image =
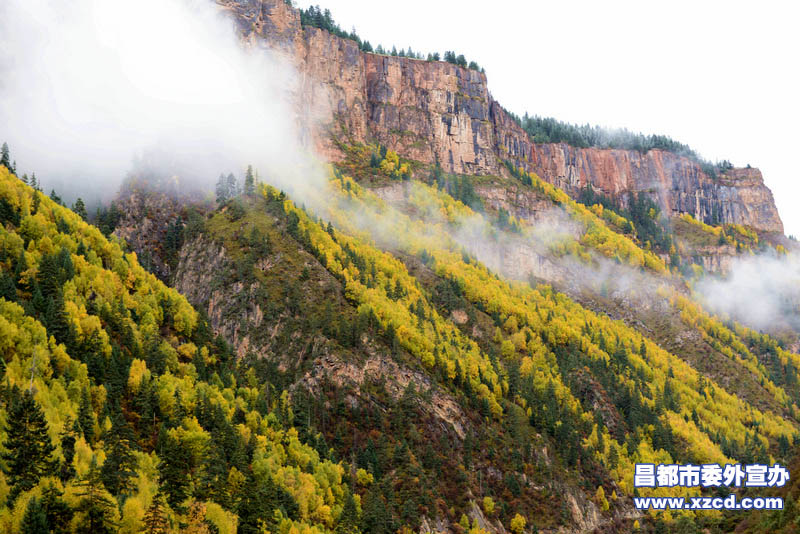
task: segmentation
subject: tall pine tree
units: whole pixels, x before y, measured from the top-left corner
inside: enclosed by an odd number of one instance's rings
[[[87,442],[92,443],[94,439],[94,415],[89,396],[88,388],[84,388],[82,392],[81,399],[79,406],[78,417],[77,422]]]
[[[69,506],[63,498],[63,492],[50,482],[44,489],[42,495],[41,504],[45,514],[50,532],[57,533],[68,531],[69,524],[74,514],[73,510]]]
[[[158,452],[161,461],[159,465],[159,472],[168,503],[174,509],[178,509],[190,494],[190,482],[189,473],[192,468],[192,460],[190,452],[178,441],[170,437],[162,426],[161,433],[165,435]]]
[[[222,204],[226,202],[230,197],[228,193],[228,189],[225,176],[221,173],[215,187],[216,199],[217,203]]]
[[[342,511],[337,526],[335,530],[335,534],[359,534],[359,519],[357,505],[354,497],[352,493],[348,491]]]
[[[255,190],[255,177],[254,172],[252,166],[249,166],[248,165],[244,182],[244,189],[243,191],[246,196],[250,196],[254,194]]]
[[[169,530],[169,523],[167,515],[167,507],[164,494],[159,490],[154,497],[144,516],[143,520],[144,528],[143,533],[148,534],[166,534]]]
[[[128,495],[134,488],[133,480],[136,475],[137,459],[134,453],[135,440],[131,429],[120,413],[114,419],[111,430],[104,437],[104,442],[108,455],[101,469],[101,475],[105,486],[113,495]]]
[[[21,534],[46,534],[50,532],[50,527],[48,523],[46,514],[41,502],[37,497],[32,497],[29,502],[25,512],[20,530]]]
[[[85,515],[78,524],[77,534],[110,534],[115,531],[115,525],[113,521],[113,512],[116,508],[116,504],[106,495],[106,491],[101,478],[100,470],[97,465],[96,457],[92,456],[89,472],[74,485],[78,488],[77,494],[82,498],[77,509]]]
[[[88,214],[83,200],[79,197],[74,204],[72,210],[78,215],[85,221],[89,220],[88,219]]]
[[[48,425],[43,412],[30,391],[21,392],[15,385],[11,393],[11,402],[8,411],[6,429],[7,437],[3,445],[6,451],[0,455],[4,463],[4,472],[11,487],[9,502],[13,502],[20,493],[33,488],[42,476],[49,471],[53,465],[52,454],[55,450],[48,433]]]
[[[4,142],[0,150],[0,165],[4,165],[6,167],[10,170],[12,169],[12,165],[10,156],[10,152],[8,144]]]

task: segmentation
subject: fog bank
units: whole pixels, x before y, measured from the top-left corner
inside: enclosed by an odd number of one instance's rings
[[[262,49],[245,49],[236,33],[233,21],[208,0],[76,0],[68,3],[42,0],[6,0],[0,4],[0,141],[8,141],[20,174],[35,172],[48,193],[52,187],[68,198],[73,189],[82,194],[113,195],[135,159],[146,152],[152,166],[152,154],[169,154],[168,171],[179,174],[182,181],[209,187],[222,171],[241,175],[247,164],[253,164],[269,182],[293,192],[310,181],[318,183],[324,175],[312,167],[314,161],[300,142],[291,103],[296,77],[291,65]]]
[[[785,328],[800,331],[800,258],[793,253],[783,257],[762,255],[736,259],[726,277],[707,277],[700,281],[695,288],[703,298],[708,308],[717,313],[727,314],[732,318],[746,325],[759,330],[770,331]]]

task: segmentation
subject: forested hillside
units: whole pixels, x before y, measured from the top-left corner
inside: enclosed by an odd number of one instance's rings
[[[493,98],[484,68],[458,51],[437,52],[373,43],[338,25],[329,9],[282,0],[200,0],[56,3],[7,0],[0,2],[0,130],[12,145],[0,145],[0,534],[645,534],[800,533],[800,284],[800,246],[785,230],[770,188],[757,168],[710,161],[675,139],[511,113]],[[694,484],[633,484],[638,464],[729,468],[739,464],[788,465],[791,478],[763,486],[722,483]],[[771,497],[785,498],[785,510],[647,509],[638,497]],[[462,30],[477,39],[485,33],[479,24]]]
[[[355,528],[359,506],[342,466],[299,440],[288,396],[248,367],[240,366],[223,339],[213,336],[204,318],[177,293],[140,267],[135,257],[70,211],[25,184],[0,165],[0,264],[2,268],[0,308],[0,350],[2,354],[2,459],[0,523],[4,532],[163,532],[181,528],[188,532],[323,532]]]
[[[624,269],[636,269],[649,279],[652,315],[618,315],[614,299],[539,284],[507,280],[483,265],[458,236],[468,226],[483,233],[470,236],[497,245],[508,239],[535,241],[535,225],[473,202],[478,212],[450,196],[470,197],[463,187],[451,188],[453,177],[434,178],[432,186],[394,176],[389,168],[386,175],[402,187],[402,200],[387,201],[335,170],[324,203],[311,213],[268,184],[250,185],[220,194],[216,208],[199,203],[174,216],[183,229],[170,250],[178,249],[174,283],[207,316],[211,328],[233,345],[225,373],[262,392],[266,406],[275,408],[274,422],[290,426],[325,459],[339,463],[339,473],[354,491],[354,528],[383,534],[406,528],[517,530],[568,528],[628,531],[636,520],[643,529],[731,528],[737,518],[717,512],[642,516],[630,507],[631,494],[697,494],[696,490],[633,489],[633,463],[788,462],[797,441],[798,357],[773,338],[708,314],[687,293],[680,266],[640,247],[641,237],[624,218],[598,204],[589,209],[532,174],[517,170],[518,186],[560,209],[584,230],[547,249],[556,260],[567,255],[590,270],[610,258]],[[202,351],[201,340],[177,338],[178,365],[191,365],[180,350],[189,340]],[[151,374],[180,372],[147,363]],[[211,499],[215,503],[241,514],[237,506]],[[673,342],[689,335],[694,344]],[[722,237],[723,229],[702,230]],[[294,417],[280,416],[290,405]],[[180,512],[180,498],[169,505]]]
[[[646,237],[660,235],[638,214],[637,225],[599,202],[589,208],[531,173],[511,167],[515,187],[562,213],[573,229],[535,252],[568,269],[599,269],[607,260],[648,280],[638,292],[667,323],[655,324],[651,316],[616,314],[614,297],[603,297],[597,286],[555,288],[533,280],[514,281],[480,262],[486,251],[540,241],[536,223],[485,203],[472,184],[433,168],[429,183],[406,179],[397,155],[383,150],[368,163],[342,165],[365,175],[384,175],[370,190],[334,168],[323,203],[312,197],[313,213],[248,172],[242,189],[232,175],[219,181],[216,203],[168,203],[152,216],[166,229],[139,251],[162,257],[183,296],[143,269],[127,247],[1,167],[3,382],[3,520],[7,530],[31,532],[45,524],[51,531],[188,532],[333,531],[387,534],[404,529],[491,532],[573,529],[646,529],[729,528],[737,518],[719,512],[642,515],[631,507],[630,495],[697,495],[697,489],[633,489],[634,463],[788,462],[798,438],[798,356],[770,337],[709,315],[693,300],[681,275],[686,267],[674,256],[654,254]],[[722,240],[726,232],[686,219],[682,222]],[[674,345],[670,332],[699,339],[694,346]],[[377,196],[398,187],[401,197],[388,201]],[[148,203],[147,186],[137,183],[138,201]],[[127,216],[119,210],[106,233]],[[729,229],[756,244],[757,235]]]

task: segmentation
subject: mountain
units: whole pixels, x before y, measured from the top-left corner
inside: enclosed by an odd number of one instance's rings
[[[212,334],[204,318],[176,291],[165,286],[139,265],[134,254],[125,253],[117,242],[107,240],[99,230],[10,174],[5,166],[0,166],[0,261],[3,293],[0,299],[0,333],[2,356],[3,469],[0,520],[4,532],[138,532],[153,518],[171,525],[177,520],[203,532],[256,532],[259,524],[276,529],[315,532],[346,524],[353,503],[343,467],[299,440],[287,395],[261,374],[268,371],[239,365],[224,340]],[[29,530],[28,523],[38,520],[45,530]]]
[[[216,0],[219,4],[234,14],[244,40],[257,46],[266,45],[284,53],[303,75],[297,96],[305,124],[313,124],[319,113],[325,116],[311,134],[322,153],[330,160],[343,160],[347,145],[377,141],[409,159],[428,165],[438,162],[446,173],[504,176],[506,160],[571,193],[589,184],[606,195],[628,198],[631,193],[647,192],[666,214],[688,214],[708,224],[733,223],[782,234],[784,228],[770,192],[757,169],[729,169],[720,177],[710,177],[696,160],[663,150],[605,150],[572,147],[566,144],[537,144],[489,93],[486,74],[443,61],[431,61],[363,52],[354,40],[336,36],[324,30],[301,24],[300,12],[280,0]]]
[[[425,531],[628,531],[635,525],[658,529],[732,525],[730,516],[649,517],[631,508],[633,462],[763,461],[787,458],[797,433],[798,357],[773,339],[736,324],[727,327],[688,298],[680,277],[658,255],[640,248],[627,220],[598,204],[590,209],[536,176],[516,168],[509,184],[543,212],[557,210],[574,223],[573,232],[539,250],[537,231],[546,221],[522,220],[478,202],[481,185],[459,176],[440,176],[435,186],[394,178],[390,167],[377,165],[370,189],[334,170],[313,215],[267,184],[213,203],[174,198],[167,192],[130,185],[111,218],[121,231],[138,226],[164,238],[135,242],[171,266],[169,280],[188,300],[143,270],[133,254],[2,168],[4,328],[12,342],[4,348],[5,413],[23,401],[41,406],[54,454],[43,460],[59,465],[58,476],[28,475],[29,482],[18,482],[7,463],[3,478],[12,498],[0,517],[15,532],[47,497],[66,510],[76,528],[89,522],[88,509],[132,533],[149,517],[160,516],[242,532],[260,520],[273,528],[389,532],[404,528]],[[555,287],[503,279],[480,262],[515,251],[535,253],[564,276]],[[569,273],[590,273],[608,259],[644,277],[637,291],[607,283],[575,284]],[[87,484],[112,505],[88,508]],[[478,247],[461,245],[458,233],[469,230]],[[703,224],[687,217],[684,223],[705,233]],[[7,451],[13,445],[6,425],[2,439]],[[365,233],[364,223],[384,230]],[[397,158],[387,148],[383,162]]]
[[[799,357],[783,349],[781,343],[739,325],[726,326],[686,297],[680,278],[671,282],[665,262],[613,228],[627,228],[627,222],[611,211],[591,210],[530,173],[510,184],[543,212],[559,207],[585,229],[575,238],[545,252],[533,248],[535,228],[545,221],[507,219],[503,227],[490,207],[476,212],[441,189],[414,180],[372,184],[368,190],[335,171],[325,205],[313,217],[268,185],[257,195],[236,199],[171,215],[186,220],[172,284],[209,317],[210,327],[230,341],[241,361],[270,362],[307,418],[303,426],[320,432],[339,458],[349,458],[380,481],[379,496],[396,523],[424,530],[458,530],[461,514],[491,532],[509,529],[517,512],[540,531],[628,531],[635,520],[651,528],[669,528],[630,509],[632,463],[636,461],[751,461],[787,457],[796,432]],[[541,277],[563,274],[554,283],[564,294],[542,284],[531,287],[501,281],[453,239],[455,230],[482,218],[490,234],[473,253],[490,262],[499,253],[527,279],[524,260],[535,253],[552,267],[536,272]],[[637,292],[598,280],[598,285],[573,283],[610,255],[645,271]],[[366,236],[351,214],[357,213],[395,238]],[[687,217],[685,232],[725,234]],[[731,526],[732,517],[697,518],[700,525]],[[491,184],[477,184],[472,194],[488,200]],[[419,491],[408,479],[410,469],[429,491]],[[594,495],[599,489],[618,498],[611,503]],[[491,514],[480,508],[483,495],[491,498]],[[586,264],[563,261],[564,255],[583,257]],[[559,518],[542,512],[549,507],[563,510]],[[504,239],[526,236],[509,247]],[[491,268],[504,272],[503,262]]]
[[[285,1],[217,1],[238,25],[245,46],[274,48],[303,73],[293,96],[302,134],[330,164],[320,178],[286,193],[249,167],[243,178],[221,177],[213,196],[156,167],[128,175],[115,201],[90,219],[77,201],[74,212],[11,172],[7,152],[0,166],[0,523],[6,532],[192,532],[310,534],[391,534],[395,533],[504,534],[619,532],[791,532],[797,522],[795,481],[774,492],[787,499],[787,510],[749,515],[738,511],[644,512],[633,507],[633,496],[765,496],[758,489],[634,488],[635,463],[755,463],[797,466],[800,418],[798,302],[782,294],[785,313],[761,331],[713,310],[698,289],[705,279],[721,280],[747,258],[790,265],[796,252],[758,170],[711,166],[678,143],[648,137],[639,149],[604,146],[598,141],[542,142],[530,119],[508,114],[488,93],[485,73],[452,55],[454,63],[372,53],[353,35],[344,36],[322,11],[298,11]],[[560,124],[566,133],[598,133]]]

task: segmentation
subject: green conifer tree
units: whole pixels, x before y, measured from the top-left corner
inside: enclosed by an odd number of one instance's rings
[[[11,487],[9,502],[13,502],[20,493],[34,487],[41,477],[47,473],[53,464],[51,456],[55,449],[48,434],[48,425],[43,412],[30,391],[21,392],[15,385],[11,393],[11,401],[7,416],[6,431],[7,436],[4,445],[5,451],[0,456],[4,464],[3,470]]]
[[[116,507],[116,503],[106,496],[96,458],[93,455],[88,473],[75,484],[78,489],[77,494],[82,498],[78,506],[78,511],[84,514],[82,520],[78,522],[78,527],[76,531],[79,534],[110,534],[115,531],[115,525],[112,518],[113,511]]]
[[[335,530],[335,534],[357,534],[359,531],[358,527],[359,521],[358,511],[355,499],[352,493],[348,491],[339,521]]]
[[[12,277],[10,273],[4,271],[0,276],[0,297],[12,302],[17,300],[16,286]]]
[[[113,495],[129,495],[134,488],[133,480],[136,475],[137,458],[134,452],[135,440],[131,429],[120,413],[115,417],[111,428],[104,437],[104,448],[109,453],[101,469],[101,475],[105,486]]]
[[[36,497],[32,497],[28,503],[23,519],[20,532],[23,534],[46,534],[50,532],[50,527],[47,521],[47,516],[40,500]]]
[[[251,165],[247,167],[247,169],[244,184],[244,194],[247,196],[252,196],[255,191],[255,177],[253,169]]]
[[[158,453],[161,460],[159,467],[159,472],[162,485],[168,503],[174,509],[178,509],[189,495],[189,472],[192,467],[192,460],[189,451],[178,442],[167,435],[160,447]]]
[[[227,184],[224,175],[220,174],[219,178],[216,184],[215,189],[216,199],[217,203],[222,204],[226,202],[230,198],[229,196]]]
[[[73,205],[72,210],[78,215],[85,221],[88,220],[88,214],[83,200],[79,197]]]
[[[143,533],[148,534],[163,534],[169,532],[169,521],[167,515],[167,504],[163,493],[159,490],[154,497],[143,518],[143,522],[144,528]]]
[[[90,400],[88,389],[84,388],[82,392],[81,399],[79,406],[78,417],[77,422],[87,442],[92,443],[94,439],[94,415]]]
[[[64,423],[64,431],[60,434],[61,444],[61,448],[63,459],[59,472],[60,479],[65,482],[75,476],[75,470],[73,465],[73,461],[75,453],[76,436],[72,429],[73,424],[69,416]]]
[[[22,250],[15,264],[14,279],[20,289],[24,290],[28,290],[30,289],[27,282],[22,280],[22,274],[28,270],[28,265],[25,256],[24,250]]]
[[[74,514],[73,510],[69,506],[63,498],[63,492],[52,484],[48,484],[44,489],[41,500],[41,504],[45,514],[50,531],[54,533],[67,532],[71,520]]]
[[[4,165],[6,167],[11,171],[12,165],[10,157],[10,152],[8,144],[4,142],[0,150],[0,165]]]

